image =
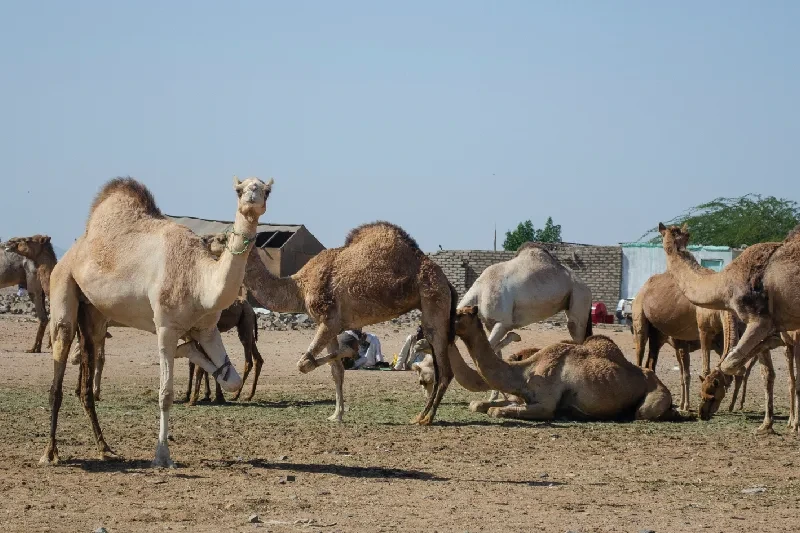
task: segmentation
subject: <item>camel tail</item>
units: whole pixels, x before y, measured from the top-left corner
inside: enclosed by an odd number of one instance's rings
[[[452,284],[448,284],[450,292],[451,297],[450,310],[449,323],[448,340],[451,344],[455,342],[455,328],[456,312],[458,301],[458,296],[456,291]]]

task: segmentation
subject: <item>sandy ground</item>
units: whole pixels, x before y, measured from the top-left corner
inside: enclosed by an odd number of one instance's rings
[[[66,393],[59,427],[61,466],[38,467],[48,432],[47,392],[52,378],[51,355],[21,353],[31,342],[36,324],[6,318],[0,321],[0,519],[5,531],[91,531],[102,525],[110,533],[129,531],[500,531],[715,531],[800,531],[800,482],[798,440],[788,434],[786,368],[782,351],[776,351],[776,436],[754,436],[762,416],[763,390],[758,372],[754,370],[744,413],[722,413],[710,422],[644,423],[501,422],[467,412],[467,403],[479,396],[452,385],[433,427],[418,427],[407,423],[424,405],[414,372],[348,371],[344,387],[349,409],[341,426],[324,420],[333,410],[333,387],[327,367],[302,376],[294,365],[312,337],[311,331],[261,332],[259,346],[267,362],[253,403],[173,407],[171,452],[179,467],[169,470],[150,469],[158,427],[156,338],[146,333],[117,328],[109,341],[103,395],[97,411],[107,440],[124,461],[97,462],[91,429],[76,397]],[[514,346],[541,345],[567,337],[565,331],[537,325],[522,331],[523,342]],[[668,347],[662,354],[657,373],[675,394],[679,391],[675,358]],[[375,327],[388,356],[399,350],[406,331],[383,325]],[[630,332],[605,330],[632,358],[633,346]],[[223,336],[238,369],[242,367],[242,350],[234,334]],[[692,406],[697,407],[699,353],[692,356]],[[186,361],[176,361],[178,397],[186,386]],[[73,389],[78,369],[68,368],[64,389]],[[745,495],[742,489],[764,486],[765,492]],[[256,513],[262,523],[247,522]]]

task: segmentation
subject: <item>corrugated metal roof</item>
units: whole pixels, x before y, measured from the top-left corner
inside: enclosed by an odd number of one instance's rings
[[[186,226],[194,232],[200,235],[214,233],[221,233],[232,227],[233,221],[225,221],[204,219],[188,216],[184,216],[164,215],[168,218],[179,224]],[[294,233],[300,229],[302,225],[261,224],[260,224],[257,226],[257,233],[272,232],[290,232]]]

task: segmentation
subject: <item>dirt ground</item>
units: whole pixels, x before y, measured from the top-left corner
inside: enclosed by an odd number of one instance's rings
[[[266,360],[259,389],[252,403],[188,406],[178,403],[171,413],[172,455],[178,468],[167,470],[150,469],[158,427],[158,362],[152,334],[117,328],[108,344],[103,396],[97,411],[108,442],[125,460],[105,463],[97,461],[91,429],[76,397],[66,393],[58,432],[61,466],[38,467],[48,432],[47,394],[53,374],[50,354],[25,354],[35,332],[35,324],[9,318],[0,320],[0,521],[6,531],[92,531],[101,526],[110,533],[134,531],[371,531],[548,531],[563,532],[800,531],[800,459],[797,438],[788,435],[786,367],[782,350],[773,353],[777,371],[775,436],[754,436],[762,416],[763,390],[758,370],[753,373],[744,412],[722,413],[709,422],[655,423],[531,423],[494,420],[467,412],[468,402],[479,396],[452,385],[433,427],[418,427],[407,423],[424,405],[415,372],[348,371],[344,382],[348,409],[342,426],[325,420],[333,410],[334,391],[327,367],[303,376],[294,365],[312,338],[312,331],[260,332],[259,347]],[[544,344],[567,337],[565,330],[536,325],[522,331],[523,341],[515,347]],[[388,358],[399,350],[407,331],[382,325],[367,329],[379,335]],[[674,393],[678,393],[678,373],[672,349],[666,348],[657,372]],[[634,345],[629,331],[604,329],[632,358]],[[242,368],[242,350],[234,333],[223,336],[238,369]],[[697,407],[699,353],[692,357],[692,407]],[[179,399],[186,385],[186,362],[178,359],[176,386]],[[71,391],[77,377],[77,367],[68,368],[64,389]],[[742,490],[762,486],[766,491],[748,495]],[[248,523],[256,513],[261,523]]]

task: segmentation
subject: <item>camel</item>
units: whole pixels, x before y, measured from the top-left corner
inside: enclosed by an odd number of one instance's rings
[[[573,340],[579,343],[593,333],[590,316],[592,301],[591,290],[572,270],[562,265],[548,249],[539,243],[527,242],[521,246],[511,260],[492,265],[485,269],[460,301],[457,307],[477,306],[482,320],[490,330],[489,341],[495,348],[509,331],[546,319],[564,310],[567,316],[569,332]]]
[[[663,246],[667,256],[667,268],[686,297],[696,306],[712,309],[733,311],[745,325],[745,331],[737,343],[720,363],[719,370],[729,376],[740,372],[753,349],[773,333],[800,330],[800,286],[797,282],[800,276],[800,225],[782,242],[756,244],[748,247],[719,273],[704,272],[684,247],[690,236],[687,225],[666,227],[659,222],[659,231],[663,237]],[[796,381],[795,388],[796,404],[800,398],[800,381]],[[795,350],[795,368],[800,368],[800,351]],[[797,431],[800,424],[795,416],[793,430]]]
[[[247,262],[245,285],[257,301],[266,308],[281,312],[303,312],[311,316],[318,325],[313,341],[297,364],[300,371],[306,374],[324,363],[330,364],[336,388],[336,407],[329,420],[342,422],[344,410],[343,390],[344,368],[341,358],[345,356],[336,342],[336,336],[344,330],[355,329],[389,320],[414,309],[421,309],[423,333],[434,348],[435,390],[413,422],[424,425],[430,424],[452,377],[447,346],[454,340],[451,323],[455,313],[456,294],[440,267],[422,252],[414,239],[399,227],[384,221],[358,226],[348,234],[343,247],[325,250],[314,257],[294,275],[281,278],[274,277],[255,253]],[[328,355],[318,358],[318,354],[327,347]]]
[[[491,387],[516,397],[521,404],[508,401],[473,401],[469,409],[474,412],[483,412],[493,417],[535,420],[550,420],[562,416],[591,420],[604,420],[631,417],[644,420],[667,420],[680,418],[672,407],[672,399],[669,391],[651,370],[641,368],[628,361],[611,339],[599,335],[591,336],[581,344],[568,341],[554,344],[537,351],[520,361],[508,362],[497,357],[486,335],[476,305],[457,310],[455,326],[457,335],[463,340],[481,375]]]
[[[45,296],[49,297],[50,283],[50,275],[57,261],[49,236],[39,235],[29,237],[13,238],[2,244],[0,252],[0,288],[18,285],[24,285],[34,306],[39,325],[33,346],[26,353],[39,353],[43,350],[41,346],[48,322],[48,316],[45,304]]]
[[[773,426],[774,406],[774,387],[775,373],[770,350],[784,345],[787,362],[789,382],[789,415],[787,426],[794,432],[799,414],[797,409],[795,393],[796,382],[794,358],[800,339],[800,332],[794,332],[769,336],[751,351],[750,358],[746,361],[744,375],[729,376],[717,368],[706,375],[699,376],[701,384],[701,400],[699,408],[699,415],[702,420],[710,420],[718,410],[731,383],[735,380],[735,384],[728,410],[732,412],[741,386],[742,388],[739,409],[743,408],[748,377],[756,361],[760,363],[765,392],[765,413],[763,422],[755,432],[757,434],[774,434]]]
[[[251,370],[255,368],[253,381],[250,392],[244,401],[250,401],[254,395],[263,363],[263,359],[257,347],[258,333],[258,324],[255,312],[245,296],[241,296],[229,307],[223,311],[217,324],[218,330],[223,333],[235,327],[244,350],[245,362],[244,371],[242,377],[242,386],[234,395],[232,400],[238,400]],[[203,369],[189,362],[189,382],[186,392],[184,401],[190,405],[196,405],[201,381],[205,380],[205,400],[210,400],[210,393],[208,373]],[[225,401],[221,388],[217,382],[214,403],[224,403]],[[194,377],[194,394],[190,396]]]
[[[58,415],[63,395],[62,386],[67,359],[76,328],[80,331],[82,379],[81,400],[91,422],[100,458],[109,459],[116,456],[104,439],[96,414],[92,386],[96,348],[103,339],[109,320],[157,334],[160,365],[159,407],[161,420],[153,466],[173,467],[168,445],[169,414],[173,401],[173,369],[175,357],[186,357],[210,372],[225,390],[236,391],[241,387],[241,378],[228,357],[216,324],[222,311],[234,302],[242,284],[247,260],[254,241],[259,217],[264,213],[273,182],[266,183],[256,178],[233,180],[238,200],[236,219],[230,232],[226,250],[219,260],[213,257],[201,239],[187,228],[164,217],[149,190],[133,178],[115,178],[103,186],[92,204],[85,230],[53,270],[51,277],[51,337],[53,345],[54,375],[50,396],[51,413],[50,438],[40,464],[57,464],[59,460],[56,439]]]
[[[659,351],[666,342],[672,345],[675,350],[681,374],[681,390],[680,411],[688,411],[690,407],[690,352],[697,348],[697,341],[702,352],[702,365],[704,375],[710,371],[710,349],[715,349],[721,356],[729,350],[735,325],[732,313],[696,307],[683,295],[671,275],[664,273],[651,276],[641,288],[633,302],[633,329],[636,348],[637,364],[642,367],[645,345],[649,342],[649,349],[646,367],[654,371],[656,370]]]

